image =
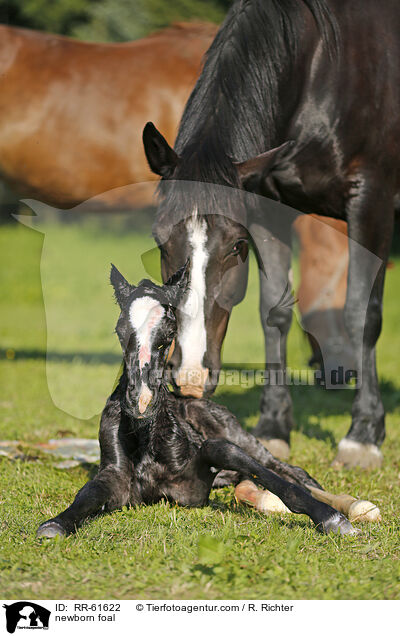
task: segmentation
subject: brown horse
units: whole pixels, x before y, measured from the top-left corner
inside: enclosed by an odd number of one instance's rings
[[[100,44],[80,42],[64,37],[0,25],[0,176],[20,194],[36,198],[51,205],[68,208],[103,193],[105,203],[116,203],[112,189],[135,183],[154,181],[154,177],[147,166],[142,147],[140,131],[149,116],[161,122],[168,138],[173,142],[184,105],[200,71],[202,57],[215,35],[216,26],[205,23],[180,23],[141,40],[120,44]],[[155,186],[146,184],[133,189],[134,200],[117,202],[137,206],[150,205]]]
[[[66,209],[92,197],[108,206],[127,205],[134,208],[150,205],[153,201],[155,175],[148,168],[142,146],[140,131],[144,122],[150,119],[157,121],[169,142],[173,143],[184,106],[200,72],[202,58],[213,39],[218,27],[205,23],[178,23],[144,39],[124,44],[97,44],[80,42],[64,37],[0,25],[0,177],[19,193]],[[339,249],[333,250],[330,240],[324,240],[324,225],[313,223],[312,229],[308,218],[304,217],[297,222],[296,230],[300,241],[300,264],[302,283],[299,292],[299,304],[306,330],[316,332],[310,321],[315,321],[316,313],[311,311],[321,293],[325,301],[317,309],[327,312],[331,319],[317,321],[325,327],[318,340],[335,343],[336,351],[346,339],[342,316],[345,293],[345,274],[338,280],[336,262],[343,263],[347,260],[346,239]],[[134,188],[114,190],[129,184],[136,184]],[[314,264],[330,263],[324,270]],[[325,292],[333,287],[334,299]],[[319,349],[313,340],[314,358]]]

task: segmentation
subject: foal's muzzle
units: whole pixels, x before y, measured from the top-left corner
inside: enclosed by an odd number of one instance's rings
[[[153,414],[154,408],[158,401],[159,391],[159,387],[148,387],[146,383],[141,383],[139,386],[127,388],[125,398],[128,409],[131,415],[137,419],[140,419],[149,417]]]

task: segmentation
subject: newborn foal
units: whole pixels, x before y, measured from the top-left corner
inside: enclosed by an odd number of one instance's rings
[[[125,505],[150,504],[165,498],[187,506],[201,506],[206,504],[217,473],[224,470],[237,472],[242,479],[250,478],[277,495],[292,512],[307,514],[321,532],[338,531],[344,535],[356,532],[349,521],[338,511],[310,496],[303,488],[320,486],[302,469],[290,466],[276,459],[250,434],[244,431],[234,416],[225,408],[208,400],[178,397],[168,391],[165,376],[167,360],[175,338],[177,325],[174,310],[179,304],[188,286],[188,267],[182,268],[162,288],[145,279],[136,287],[129,284],[113,265],[110,278],[121,310],[116,329],[124,354],[124,369],[118,385],[108,400],[102,415],[99,435],[101,459],[99,473],[78,492],[72,505],[59,515],[41,525],[36,533],[40,538],[73,533],[87,517],[104,510],[111,511]]]

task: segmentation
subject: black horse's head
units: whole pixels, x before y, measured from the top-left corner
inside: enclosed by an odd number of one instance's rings
[[[201,167],[207,160],[207,147],[200,156],[196,148],[189,159],[178,156],[152,124],[146,124],[143,135],[145,151],[151,169],[163,178],[160,189],[161,199],[154,230],[154,236],[160,248],[162,277],[164,281],[188,259],[190,263],[189,288],[182,298],[177,315],[178,327],[175,351],[171,359],[174,383],[183,395],[201,397],[215,390],[221,365],[221,349],[232,308],[243,299],[247,287],[249,237],[247,229],[247,217],[243,190],[258,191],[261,180],[265,191],[270,168],[288,144],[241,163],[235,162],[225,154],[215,177],[207,180],[201,173]],[[210,147],[208,154],[212,155],[214,149]],[[271,185],[269,196],[274,196]]]
[[[177,328],[175,309],[186,289],[188,277],[188,264],[186,264],[161,287],[148,280],[141,281],[137,287],[128,283],[116,268],[112,266],[110,279],[121,311],[116,328],[123,352],[124,357],[125,405],[130,414],[137,418],[151,417],[156,410],[168,358],[172,354]]]

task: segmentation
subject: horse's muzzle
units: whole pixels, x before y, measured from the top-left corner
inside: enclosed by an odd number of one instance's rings
[[[181,395],[188,397],[202,398],[205,392],[209,374],[209,370],[203,367],[197,370],[187,369],[181,368],[175,376],[175,383],[180,392]]]

